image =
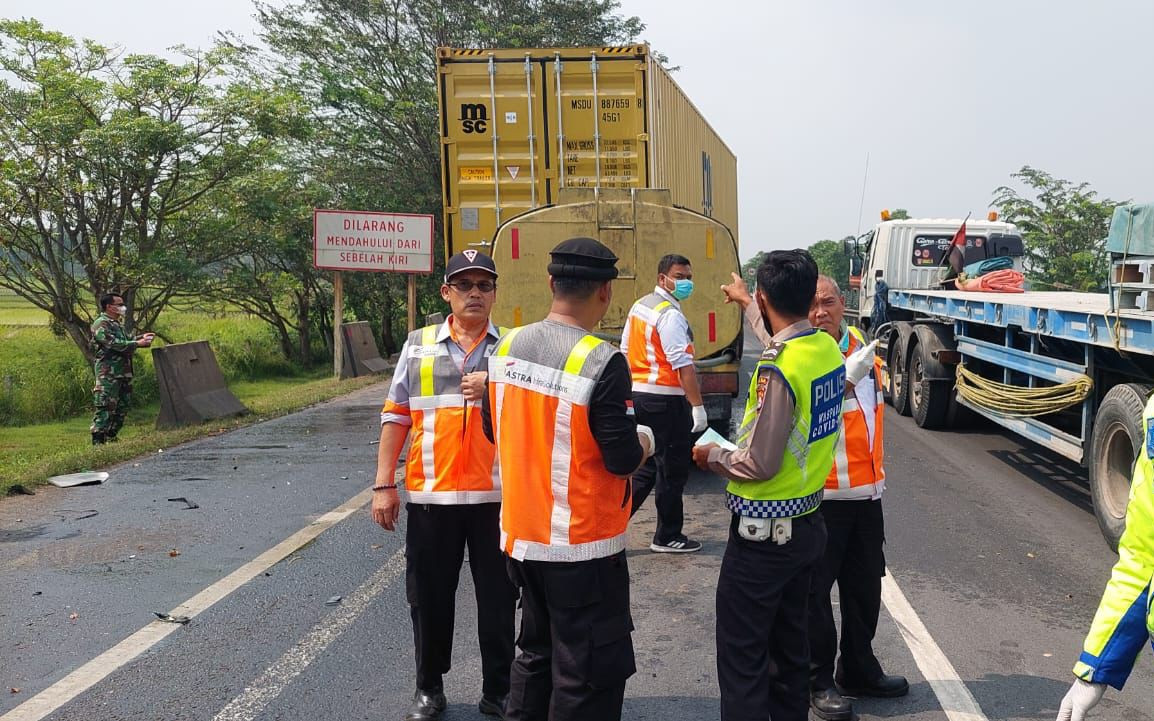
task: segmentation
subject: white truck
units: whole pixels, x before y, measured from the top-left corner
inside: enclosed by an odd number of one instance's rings
[[[949,266],[944,262],[962,219],[884,220],[865,235],[844,244],[851,266],[849,321],[880,340],[878,352],[884,360],[886,398],[901,415],[912,415],[921,428],[948,429],[962,425],[972,412],[1088,467],[1094,511],[1105,539],[1115,548],[1123,528],[1131,473],[1137,453],[1143,448],[1142,413],[1154,381],[1154,310],[1145,310],[1154,299],[1154,259],[1114,262],[1111,281],[1130,280],[1130,291],[1106,293],[1032,291],[1013,293],[959,291],[941,285]],[[1021,272],[1023,244],[1016,227],[991,215],[989,220],[966,223],[965,263],[1005,256]]]

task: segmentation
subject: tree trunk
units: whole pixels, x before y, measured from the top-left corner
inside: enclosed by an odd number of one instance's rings
[[[306,286],[297,296],[298,359],[302,366],[307,367],[311,365],[310,318],[309,320],[310,304],[309,290]]]

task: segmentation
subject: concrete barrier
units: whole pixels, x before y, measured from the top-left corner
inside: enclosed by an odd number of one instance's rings
[[[195,424],[214,419],[242,415],[250,412],[229,390],[214,354],[207,340],[151,348],[160,394],[161,408],[156,423],[157,429],[163,429]]]
[[[342,327],[345,349],[341,372],[341,379],[384,373],[390,368],[388,362],[381,356],[369,323],[365,321],[342,323]]]

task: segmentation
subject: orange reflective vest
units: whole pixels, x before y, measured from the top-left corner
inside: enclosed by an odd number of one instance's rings
[[[501,502],[500,480],[495,463],[495,449],[483,433],[479,402],[465,402],[461,389],[463,370],[450,355],[445,325],[432,325],[411,333],[408,338],[409,359],[407,367],[396,371],[408,373],[409,411],[412,422],[405,483],[408,500],[414,503],[446,505]],[[473,352],[488,354],[495,343],[487,335]],[[485,368],[483,361],[478,367]]]
[[[627,348],[627,358],[630,368],[634,392],[668,395],[684,395],[679,372],[673,368],[664,351],[658,331],[658,321],[665,313],[680,312],[672,303],[655,292],[641,298],[630,309],[623,335]],[[691,355],[695,352],[691,339],[686,352]]]
[[[629,481],[608,472],[589,424],[589,408],[596,381],[617,349],[580,329],[547,320],[512,330],[502,338],[490,360],[489,401],[502,478],[501,545],[505,553],[516,560],[571,562],[609,556],[624,549],[630,509],[626,494]]]
[[[829,500],[858,500],[875,498],[883,492],[885,485],[883,434],[884,402],[880,389],[881,359],[875,357],[873,369],[869,377],[856,387],[852,393],[847,393],[843,401],[843,426],[836,447],[834,464],[826,481],[824,499]],[[871,440],[866,414],[859,404],[858,396],[865,393],[875,393],[875,407],[873,411],[873,436]],[[843,354],[846,358],[864,344],[864,338],[858,329],[851,326],[847,331],[848,345]]]

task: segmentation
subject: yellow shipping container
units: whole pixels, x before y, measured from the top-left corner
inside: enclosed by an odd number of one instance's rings
[[[445,242],[447,256],[473,246],[489,253],[498,225],[522,213],[556,203],[561,188],[669,189],[675,206],[691,209],[721,222],[737,237],[737,169],[734,155],[644,45],[597,48],[474,50],[442,48],[438,51]]]

